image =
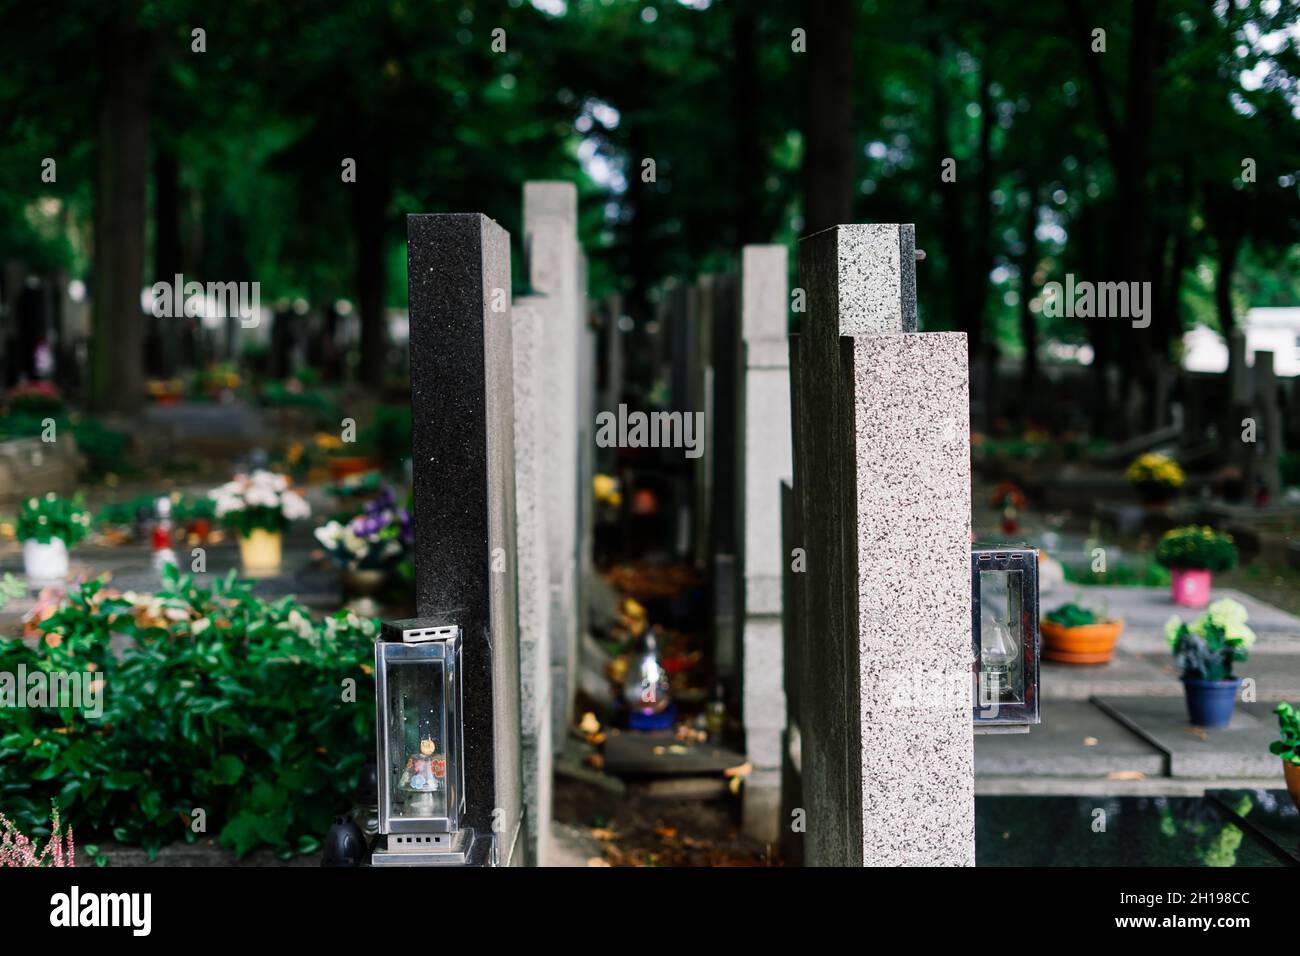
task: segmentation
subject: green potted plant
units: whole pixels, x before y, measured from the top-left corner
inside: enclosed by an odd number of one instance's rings
[[[1209,603],[1213,572],[1230,570],[1237,562],[1237,550],[1231,535],[1218,533],[1208,526],[1186,526],[1169,530],[1161,539],[1155,551],[1155,560],[1171,571],[1171,592],[1174,604],[1201,609]]]
[[[1270,744],[1270,751],[1281,758],[1288,791],[1297,808],[1300,809],[1300,714],[1291,703],[1281,702],[1275,709],[1278,719],[1281,739]]]
[[[1115,646],[1123,628],[1123,620],[1114,619],[1072,601],[1050,611],[1039,624],[1043,640],[1042,657],[1048,660],[1076,664],[1097,664],[1109,662],[1113,656]]]
[[[236,475],[234,479],[209,493],[215,502],[214,514],[238,535],[243,568],[249,574],[271,574],[277,572],[281,563],[283,534],[290,522],[310,516],[310,507],[304,498],[291,488],[288,477],[259,469],[250,475]]]
[[[86,535],[91,520],[88,512],[84,509],[81,498],[67,499],[50,492],[42,497],[33,497],[26,500],[21,507],[16,526],[17,538],[22,541],[25,573],[29,582],[37,586],[64,580],[68,571],[68,551]]]
[[[1206,611],[1189,625],[1175,615],[1166,623],[1165,634],[1180,669],[1191,723],[1197,726],[1213,728],[1226,726],[1230,721],[1241,680],[1233,675],[1233,663],[1247,660],[1247,650],[1255,643],[1256,635],[1246,624],[1248,613],[1241,604],[1230,599],[1222,599],[1209,605]]]

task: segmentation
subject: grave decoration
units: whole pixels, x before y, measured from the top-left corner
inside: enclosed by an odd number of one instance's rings
[[[1038,555],[1036,550],[990,550],[971,552],[972,592],[972,641],[975,694],[973,715],[976,727],[1024,727],[1039,723],[1039,624],[1037,574]]]
[[[382,587],[394,566],[408,555],[413,542],[413,532],[409,512],[398,505],[393,489],[385,486],[375,498],[367,503],[363,511],[345,522],[333,520],[315,530],[316,538],[340,567],[342,588],[348,598],[361,598],[372,596]]]
[[[1184,472],[1177,462],[1165,455],[1157,453],[1147,453],[1141,455],[1129,464],[1125,472],[1126,479],[1132,484],[1140,499],[1150,508],[1164,508],[1175,497],[1185,481]]]
[[[1217,533],[1210,527],[1187,526],[1173,529],[1166,533],[1157,545],[1155,556],[1157,562],[1171,571],[1171,597],[1174,604],[1195,608],[1204,608],[1209,603],[1213,572],[1231,570],[1237,561],[1237,550],[1231,535]]]
[[[1241,680],[1233,675],[1233,664],[1247,660],[1247,651],[1255,643],[1256,635],[1246,624],[1248,613],[1244,606],[1230,599],[1222,599],[1209,605],[1206,611],[1189,625],[1175,615],[1166,622],[1165,634],[1181,672],[1190,720],[1193,725],[1210,728],[1226,727],[1231,718]]]
[[[215,514],[238,535],[242,564],[246,573],[254,575],[276,573],[281,563],[283,533],[290,523],[310,516],[310,507],[302,495],[292,489],[286,476],[258,469],[248,475],[239,474],[231,481],[209,492],[215,503]]]
[[[1281,757],[1288,792],[1297,808],[1300,809],[1300,713],[1290,702],[1281,702],[1275,709],[1279,724],[1280,739],[1270,744],[1270,752]]]
[[[466,863],[475,837],[474,830],[459,827],[465,801],[462,750],[461,630],[458,625],[427,626],[419,619],[385,623],[375,649],[376,696],[379,770],[378,782],[379,830],[385,843],[372,854],[373,865],[457,865]]]
[[[1043,658],[1061,663],[1078,664],[1099,664],[1109,662],[1113,656],[1115,646],[1124,626],[1123,620],[1109,618],[1106,614],[1070,601],[1059,606],[1047,614],[1041,622]]]
[[[25,575],[32,586],[56,583],[64,579],[68,572],[68,553],[86,534],[90,524],[90,516],[84,508],[80,497],[68,499],[49,492],[43,496],[27,498],[21,507],[16,526],[17,537],[22,541]]]

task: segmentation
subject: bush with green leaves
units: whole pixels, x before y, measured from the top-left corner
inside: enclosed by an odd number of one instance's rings
[[[1275,753],[1285,761],[1300,766],[1300,712],[1284,700],[1273,709],[1273,713],[1278,715],[1278,730],[1282,732],[1282,739],[1269,744],[1269,753]]]
[[[1110,619],[1104,613],[1100,613],[1074,602],[1069,602],[1054,609],[1045,616],[1047,620],[1063,628],[1070,628],[1094,625],[1104,623],[1110,623]]]
[[[1162,565],[1171,569],[1225,571],[1235,566],[1237,559],[1237,551],[1232,536],[1216,532],[1210,527],[1187,526],[1169,530],[1161,539],[1156,548],[1155,559]]]
[[[1282,701],[1275,709],[1278,719],[1281,739],[1270,744],[1270,752],[1281,757],[1286,762],[1300,766],[1300,714],[1292,704]]]
[[[1240,603],[1226,598],[1211,603],[1205,612],[1188,625],[1175,615],[1166,622],[1165,635],[1184,679],[1221,681],[1233,679],[1233,663],[1247,660],[1247,650],[1255,643],[1256,635],[1246,624],[1248,613]]]
[[[282,858],[314,850],[335,814],[352,804],[360,768],[373,751],[374,709],[371,667],[377,622],[344,611],[318,622],[289,597],[272,603],[258,598],[232,574],[205,588],[167,568],[164,589],[151,596],[118,595],[94,581],[73,589],[63,607],[39,625],[43,636],[36,650],[19,641],[0,641],[0,671],[92,672],[104,679],[103,716],[94,720],[75,708],[0,707],[0,810],[23,827],[39,827],[53,798],[84,839],[113,839],[155,852],[169,842],[216,838],[241,856],[258,847],[270,847]],[[109,642],[114,634],[128,637],[125,648],[110,653]]]
[[[83,538],[89,529],[90,517],[80,496],[70,499],[49,492],[43,496],[28,498],[22,505],[17,519],[16,534],[20,541],[34,540],[42,544],[48,544],[54,539],[61,539],[67,547],[72,548]]]

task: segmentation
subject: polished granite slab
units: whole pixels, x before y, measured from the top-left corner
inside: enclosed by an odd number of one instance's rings
[[[1225,810],[1250,833],[1269,843],[1300,866],[1300,812],[1285,790],[1261,790],[1225,789],[1207,791],[1206,798]]]
[[[976,865],[981,866],[1184,867],[1287,866],[1287,857],[1216,800],[1184,797],[1050,797],[984,796],[976,798]]]

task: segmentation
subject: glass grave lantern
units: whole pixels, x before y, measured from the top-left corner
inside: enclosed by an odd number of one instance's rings
[[[995,733],[1028,732],[1029,725],[1039,723],[1039,694],[1038,552],[1031,549],[972,550],[971,559],[972,582],[973,722],[978,732]]]
[[[418,619],[384,623],[375,651],[379,835],[382,842],[371,857],[374,865],[460,865],[467,860],[474,832],[459,827],[465,806],[463,754],[461,667],[462,630],[456,625],[438,625]]]

